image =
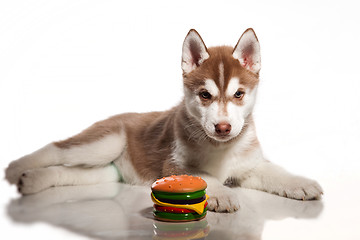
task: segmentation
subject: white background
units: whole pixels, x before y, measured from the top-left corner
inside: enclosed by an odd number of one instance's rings
[[[234,46],[244,30],[249,27],[254,28],[260,41],[262,56],[262,70],[257,105],[254,113],[258,135],[266,156],[272,161],[295,173],[317,179],[325,190],[324,200],[325,209],[320,219],[298,227],[308,227],[320,236],[330,238],[354,239],[360,236],[356,227],[359,213],[360,129],[360,85],[359,62],[360,50],[359,7],[355,1],[299,1],[295,4],[288,1],[68,1],[0,1],[0,122],[0,179],[4,178],[4,170],[10,161],[29,153],[52,141],[69,137],[97,121],[118,113],[131,111],[142,112],[168,109],[182,100],[181,67],[181,48],[183,40],[189,29],[196,28],[208,46],[224,44]],[[6,215],[6,205],[13,198],[18,196],[15,188],[0,180],[0,223],[3,235],[12,234],[12,239],[43,236],[45,240],[52,233],[51,239],[61,239],[65,236],[77,239],[83,238],[42,224],[31,226],[15,224]],[[283,223],[269,224],[264,231],[264,239],[281,231],[290,231],[298,225],[284,219]]]

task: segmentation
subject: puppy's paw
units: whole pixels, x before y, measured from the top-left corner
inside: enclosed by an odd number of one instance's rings
[[[25,170],[20,161],[14,161],[10,163],[8,167],[5,171],[5,177],[7,181],[11,184],[15,184],[18,182],[21,175],[26,169]]]
[[[320,200],[323,193],[323,191],[321,187],[316,181],[302,177],[296,176],[293,177],[288,180],[288,181],[283,184],[283,189],[280,190],[278,194],[285,197],[301,200]]]
[[[237,211],[240,207],[240,204],[239,199],[236,193],[232,190],[224,186],[220,187],[222,188],[214,189],[214,191],[208,191],[209,198],[207,202],[208,202],[208,209],[212,211],[219,212],[233,212]]]
[[[44,168],[40,169],[29,170],[23,173],[20,178],[17,184],[19,192],[25,195],[27,194],[31,194],[39,192],[53,186],[53,179],[54,177],[52,171],[49,171],[49,169]]]

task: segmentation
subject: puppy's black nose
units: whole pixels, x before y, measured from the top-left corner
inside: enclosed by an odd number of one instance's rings
[[[225,122],[221,122],[215,125],[215,130],[217,134],[221,136],[225,136],[229,134],[231,130],[231,125],[229,123]]]

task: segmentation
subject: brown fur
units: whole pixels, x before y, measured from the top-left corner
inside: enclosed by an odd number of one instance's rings
[[[105,120],[96,123],[79,134],[66,140],[53,143],[58,147],[67,149],[71,147],[89,143],[99,140],[105,136],[110,134],[119,133],[124,129],[127,137],[127,152],[134,167],[139,175],[146,179],[154,179],[161,176],[161,172],[159,172],[164,161],[170,158],[174,136],[174,126],[179,110],[179,106],[168,111],[162,112],[140,113],[129,113],[117,115]]]

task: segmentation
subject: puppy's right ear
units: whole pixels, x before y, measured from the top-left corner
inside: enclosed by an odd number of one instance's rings
[[[184,41],[182,51],[182,69],[184,74],[190,73],[192,71],[202,64],[205,60],[209,58],[209,55],[206,47],[201,37],[196,30],[192,29],[191,29],[187,35]]]

